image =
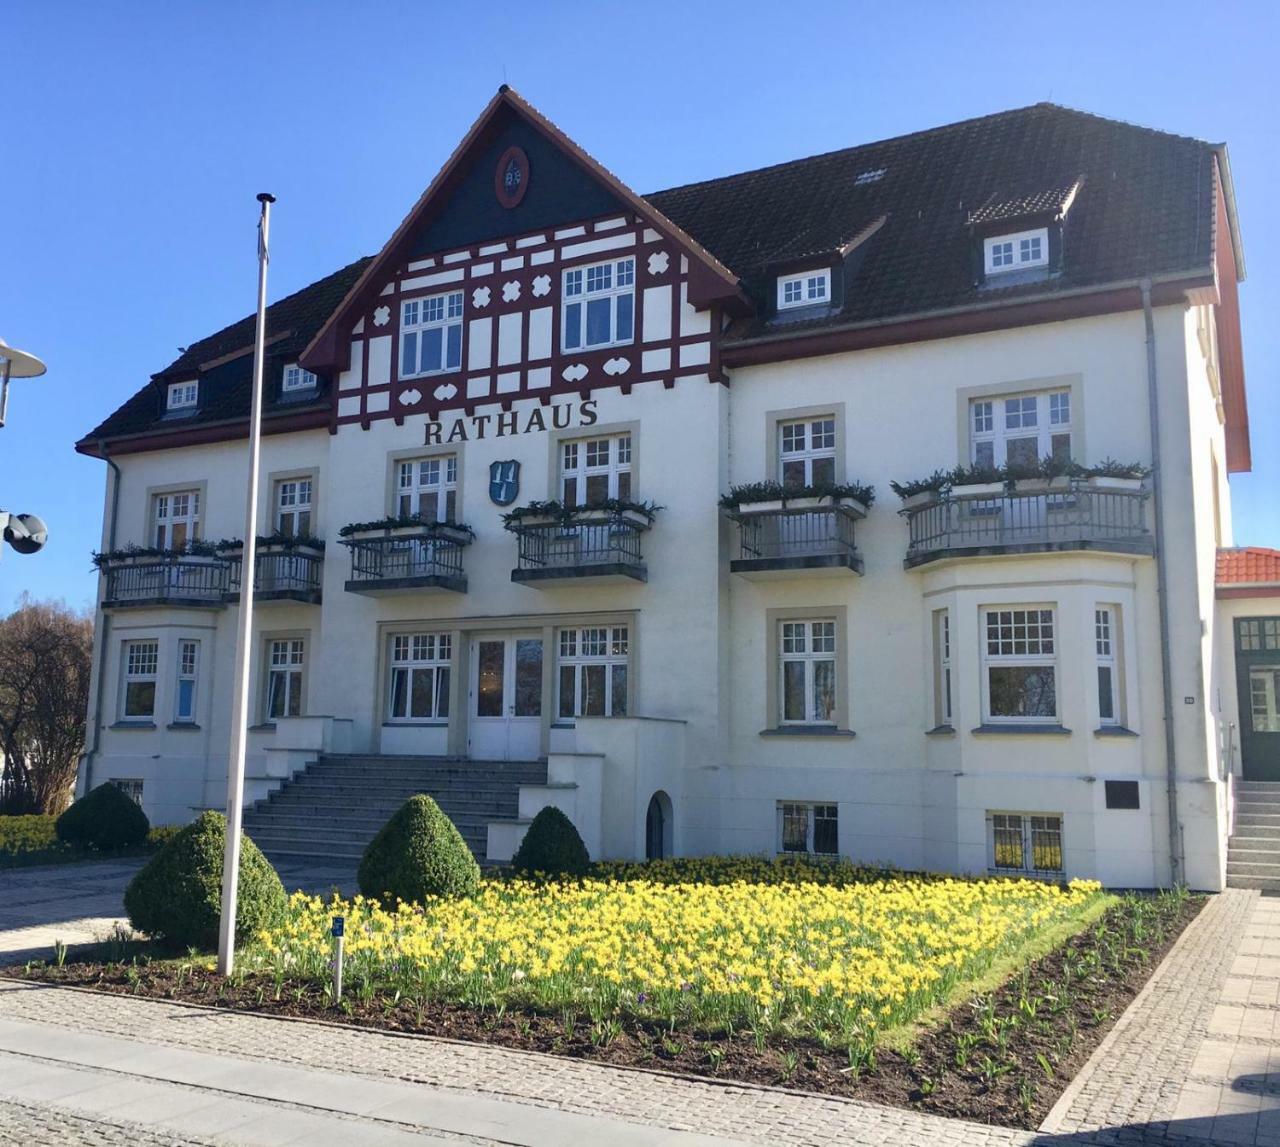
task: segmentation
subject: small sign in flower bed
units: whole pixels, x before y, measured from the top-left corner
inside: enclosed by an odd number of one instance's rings
[[[243,950],[234,979],[216,977],[208,960],[28,968],[28,976],[86,986],[487,1042],[614,1063],[793,1087],[1026,1127],[1063,1087],[1190,915],[1186,897],[1118,899],[1091,882],[1049,883],[900,874],[832,865],[747,859],[597,866],[587,879],[551,883],[489,878],[475,895],[386,909],[373,901],[292,897],[284,919]],[[331,997],[332,917],[345,917],[345,995],[336,1005]]]

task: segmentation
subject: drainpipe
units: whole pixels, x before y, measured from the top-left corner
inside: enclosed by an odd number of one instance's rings
[[[1166,758],[1171,883],[1175,886],[1185,883],[1180,842],[1175,741],[1167,570],[1167,562],[1164,545],[1162,480],[1156,347],[1151,295],[1151,279],[1140,282],[1145,328],[1153,494],[1155,503],[1154,532],[1161,651],[1163,712]]]
[[[108,636],[111,616],[101,612],[99,599],[99,611],[101,615],[101,630],[98,636],[96,684],[90,731],[90,740],[82,759],[83,795],[91,791],[93,758],[97,754],[100,742],[101,716],[107,653],[109,646]],[[118,511],[121,475],[120,468],[108,454],[105,442],[99,442],[100,453],[112,472],[112,494],[108,522],[107,551],[113,551],[116,547]]]

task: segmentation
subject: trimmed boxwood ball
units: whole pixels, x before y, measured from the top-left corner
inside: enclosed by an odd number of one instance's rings
[[[218,941],[226,828],[226,816],[210,810],[179,831],[135,876],[125,891],[124,906],[134,929],[178,947],[215,948]],[[274,868],[248,836],[242,836],[239,869],[236,921],[236,941],[243,942],[273,923],[284,913],[286,902],[285,890]]]
[[[590,862],[588,852],[580,835],[571,820],[559,809],[552,805],[544,808],[534,817],[512,861],[512,866],[520,875],[531,876],[537,873],[553,877],[586,875]]]
[[[54,828],[58,839],[65,843],[107,850],[139,845],[146,841],[150,830],[149,820],[139,805],[118,785],[108,782],[97,787],[75,802],[58,817]]]
[[[409,798],[376,835],[365,851],[358,872],[358,884],[362,894],[392,907],[397,901],[420,902],[431,896],[456,897],[472,895],[479,887],[480,871],[474,856],[454,824],[431,797],[420,794]]]

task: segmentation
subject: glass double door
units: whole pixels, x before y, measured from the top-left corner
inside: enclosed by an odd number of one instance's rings
[[[470,644],[471,679],[468,745],[470,758],[480,760],[536,760],[540,757],[543,674],[543,641],[540,633],[508,633],[475,637]]]

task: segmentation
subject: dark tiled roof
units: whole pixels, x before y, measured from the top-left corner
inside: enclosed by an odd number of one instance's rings
[[[978,225],[1010,221],[1049,214],[1057,217],[1071,200],[1083,181],[1075,180],[1068,184],[1056,187],[1042,188],[1011,198],[1001,198],[1001,194],[1007,194],[1007,190],[993,192],[986,202],[969,214],[968,223]]]
[[[1071,289],[1209,266],[1213,219],[1212,154],[1209,144],[1047,104],[1041,104],[650,195],[645,197],[738,274],[757,299],[765,298],[768,267],[833,252],[877,217],[887,215],[886,223],[861,249],[861,259],[839,312],[786,326],[789,332],[899,317],[1018,294]],[[1084,182],[1070,209],[1062,273],[1049,281],[995,291],[975,287],[969,216],[984,206],[1067,188],[1083,177]],[[735,323],[730,339],[773,333],[766,320],[754,318]],[[883,177],[858,186],[860,173],[884,168]]]
[[[186,348],[180,356],[82,440],[87,443],[145,432],[149,429],[172,429],[245,417],[249,410],[252,381],[252,348],[256,316],[251,315]],[[370,257],[364,257],[336,272],[270,305],[267,310],[268,343],[263,378],[277,385],[283,366],[297,357],[362,272]],[[195,414],[164,418],[162,406],[167,382],[200,376],[200,402]],[[217,360],[240,351],[247,351],[225,363]],[[288,403],[288,410],[300,410],[300,404]]]
[[[783,328],[789,335],[949,308],[1208,268],[1214,217],[1212,148],[1205,143],[1045,103],[652,194],[644,198],[734,272],[759,303],[767,299],[773,268],[814,258],[828,258],[883,216],[884,224],[855,249],[842,305],[817,316],[795,316]],[[1046,280],[991,289],[975,284],[972,226],[1058,209],[1079,182],[1068,212],[1062,270]],[[368,263],[362,260],[270,307],[270,330],[292,332],[270,350],[278,367],[301,352]],[[188,423],[244,416],[248,409],[250,355],[204,374],[202,408]],[[168,379],[251,344],[254,320],[249,317],[196,344],[156,377]],[[105,421],[86,440],[142,432],[159,420],[158,397],[153,383]],[[763,313],[736,321],[725,337],[736,340],[781,333]]]

